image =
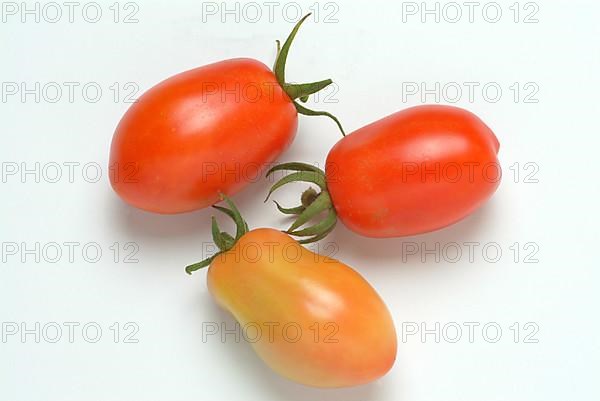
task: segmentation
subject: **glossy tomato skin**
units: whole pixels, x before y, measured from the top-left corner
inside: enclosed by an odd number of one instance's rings
[[[397,345],[395,328],[389,311],[377,293],[358,273],[339,261],[311,252],[286,234],[272,229],[257,229],[245,234],[231,250],[217,257],[208,270],[208,287],[213,296],[221,306],[232,314],[252,338],[251,344],[259,356],[275,371],[285,377],[305,385],[324,388],[343,387],[364,384],[383,376],[392,366],[395,360]]]
[[[279,155],[289,147],[296,133],[298,121],[296,110],[291,100],[278,83],[274,74],[267,66],[253,59],[232,59],[194,69],[169,78],[146,92],[126,113],[116,129],[111,148],[110,160],[111,184],[119,196],[129,204],[148,211],[166,214],[182,213],[206,207],[219,201],[219,192],[229,195],[235,194],[250,182],[262,176],[265,165],[275,161]]]
[[[490,198],[500,184],[501,172],[497,157],[499,142],[489,127],[473,114],[460,108],[438,105],[429,105],[410,108],[394,114],[358,130],[339,141],[329,154],[326,165],[327,184],[339,219],[350,229],[364,236],[377,238],[408,236],[434,231],[459,221],[474,211]]]

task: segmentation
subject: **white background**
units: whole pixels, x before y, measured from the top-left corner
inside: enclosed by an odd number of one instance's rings
[[[54,11],[35,22],[35,16],[7,15],[0,25],[0,80],[4,83],[80,83],[72,103],[66,91],[55,104],[43,93],[38,104],[33,95],[7,95],[0,105],[0,158],[4,167],[79,163],[72,184],[65,166],[59,183],[20,173],[4,177],[0,186],[0,242],[26,245],[79,242],[73,263],[65,256],[57,263],[30,255],[4,253],[0,273],[0,320],[4,327],[80,323],[71,344],[66,327],[58,344],[48,342],[54,332],[43,333],[38,344],[33,334],[8,336],[0,344],[0,398],[6,400],[285,400],[553,400],[598,398],[597,371],[600,363],[597,283],[600,276],[595,258],[598,239],[598,98],[600,62],[597,1],[537,1],[533,6],[519,3],[520,14],[516,23],[513,1],[499,2],[503,17],[494,24],[495,10],[478,5],[470,23],[467,7],[460,2],[463,18],[452,24],[456,9],[440,6],[440,21],[433,15],[402,13],[413,9],[408,2],[381,1],[300,2],[302,11],[320,10],[302,29],[290,55],[288,77],[301,82],[333,77],[339,89],[313,106],[335,112],[350,131],[406,107],[423,103],[419,95],[406,95],[407,84],[479,83],[472,100],[466,91],[456,104],[474,111],[495,131],[501,143],[500,156],[505,175],[497,193],[482,210],[451,228],[417,238],[374,240],[362,238],[340,226],[328,240],[340,246],[335,256],[360,271],[378,290],[392,311],[399,333],[399,355],[393,370],[378,382],[359,388],[325,391],[303,387],[276,376],[255,355],[248,344],[214,338],[202,341],[203,322],[226,322],[231,328],[233,321],[215,306],[207,291],[204,271],[188,278],[182,267],[205,257],[201,243],[209,241],[209,210],[178,216],[157,216],[125,206],[109,188],[106,168],[112,132],[128,105],[123,100],[125,83],[133,82],[142,92],[169,75],[218,60],[244,56],[273,64],[275,38],[284,39],[297,19],[295,8],[275,7],[272,21],[261,1],[262,18],[255,23],[252,9],[229,15],[203,13],[201,1],[138,1],[137,24],[121,22],[134,8],[123,3],[117,24],[111,1],[99,3],[104,15],[97,24],[84,21],[81,2],[70,24],[66,6],[61,21],[50,24]],[[301,117],[297,139],[281,160],[322,162],[340,134],[328,119]],[[269,183],[263,179],[235,199],[251,226],[283,227],[289,222],[278,216],[272,204],[261,203]],[[458,343],[447,341],[456,334],[450,330],[437,343],[434,335],[401,337],[408,321],[420,325],[480,323],[471,343],[466,326]],[[453,264],[454,253],[429,256],[424,250],[458,242],[464,254]],[[97,243],[104,253],[98,263],[86,263],[81,254],[82,244]],[[87,163],[97,163],[103,168],[101,181],[91,184],[80,168]],[[81,86],[96,82],[104,91],[96,104],[82,97]],[[80,328],[91,321],[103,329],[98,343],[83,339]],[[502,337],[495,344],[485,339],[480,328],[488,322],[502,327]],[[503,252],[494,264],[482,255],[483,245],[492,243]],[[282,190],[276,198],[290,206],[303,186]],[[123,263],[129,241],[138,245],[137,263]],[[492,89],[486,99],[480,89],[489,82],[504,91],[496,103]],[[137,324],[136,343],[124,342],[127,322]],[[412,256],[402,252],[408,243],[416,243],[424,251]],[[470,261],[465,242],[480,243]],[[122,248],[116,264],[111,246],[116,242]],[[121,338],[114,342],[113,323],[121,326]],[[119,100],[109,88],[117,82],[122,89]],[[515,321],[522,328],[517,343],[513,337]],[[537,326],[533,344],[523,338]],[[449,104],[455,91],[438,100]],[[522,20],[536,10],[532,24]],[[534,249],[533,264],[523,262]],[[514,242],[521,249],[515,261]],[[514,83],[522,89],[515,99]],[[436,103],[434,94],[424,100]]]

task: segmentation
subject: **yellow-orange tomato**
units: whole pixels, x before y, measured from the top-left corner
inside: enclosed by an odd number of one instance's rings
[[[231,313],[253,338],[249,339],[256,352],[274,371],[296,382],[317,387],[341,387],[365,384],[382,376],[391,369],[396,357],[397,343],[394,325],[389,311],[375,290],[357,272],[337,260],[311,252],[285,233],[271,229],[257,229],[244,234],[231,248],[213,259],[208,272],[208,288],[219,304]]]

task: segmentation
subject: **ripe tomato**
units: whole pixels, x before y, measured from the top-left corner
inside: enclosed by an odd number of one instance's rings
[[[358,130],[339,141],[328,154],[325,173],[311,166],[294,163],[276,167],[271,172],[279,170],[296,170],[295,175],[288,176],[274,186],[272,191],[290,181],[307,181],[315,183],[322,189],[320,194],[309,191],[303,195],[303,205],[293,209],[278,208],[285,213],[300,215],[288,233],[309,238],[304,243],[320,239],[334,228],[337,217],[351,230],[368,237],[395,237],[419,234],[439,229],[459,221],[474,211],[490,198],[500,184],[501,172],[497,158],[499,143],[491,129],[472,113],[456,107],[436,105],[426,105],[412,108],[399,112]],[[315,226],[302,230],[297,229],[324,210],[329,210],[327,218]]]
[[[218,303],[233,315],[244,329],[255,351],[275,372],[296,382],[315,387],[341,387],[359,385],[375,380],[389,371],[395,360],[397,348],[396,331],[389,311],[375,290],[356,272],[341,262],[309,251],[288,235],[274,229],[259,229],[250,231],[233,204],[227,199],[230,209],[219,208],[235,219],[238,228],[236,238],[221,232],[213,218],[213,237],[221,249],[221,253],[197,265],[188,267],[188,273],[210,265],[207,278],[209,290]]]
[[[309,115],[327,115],[339,123],[330,113],[313,111],[299,104],[296,100],[306,101],[307,97],[333,83],[329,80],[306,84],[288,84],[285,80],[285,65],[292,41],[306,16],[298,23],[285,43],[279,50],[274,72],[260,62],[252,59],[232,59],[194,69],[169,78],[148,91],[126,112],[115,132],[110,155],[111,184],[119,196],[129,204],[148,211],[168,214],[186,212],[206,207],[218,201],[218,193],[234,194],[261,175],[261,168],[272,162],[289,147],[296,133],[298,113]]]

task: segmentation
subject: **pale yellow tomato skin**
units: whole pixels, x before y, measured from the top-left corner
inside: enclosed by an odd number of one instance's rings
[[[216,258],[208,270],[208,288],[218,304],[231,313],[253,337],[250,342],[257,353],[274,371],[294,381],[314,387],[331,388],[361,385],[375,380],[386,374],[394,364],[397,350],[397,339],[393,320],[385,304],[375,290],[355,271],[339,261],[311,252],[286,234],[272,229],[256,229],[244,235],[232,249]],[[255,338],[260,329],[261,339]]]

